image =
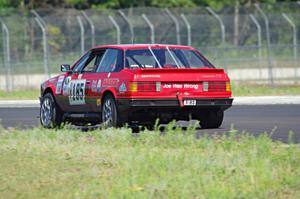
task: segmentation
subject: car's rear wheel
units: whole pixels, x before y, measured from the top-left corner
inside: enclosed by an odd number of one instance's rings
[[[207,129],[214,128],[219,128],[221,125],[223,121],[224,115],[224,111],[220,110],[210,110],[212,111],[208,111],[203,114],[201,114],[201,116],[196,119],[198,119],[200,120],[200,124],[201,128]]]
[[[117,108],[114,98],[110,95],[106,95],[103,101],[102,110],[102,121],[104,126],[107,127],[115,127],[120,126],[120,125]]]
[[[43,96],[40,108],[40,121],[41,125],[45,128],[53,128],[60,127],[62,123],[62,119],[63,113],[56,103],[51,93],[48,93]]]

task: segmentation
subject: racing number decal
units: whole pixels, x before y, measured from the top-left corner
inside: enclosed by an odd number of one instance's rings
[[[70,82],[69,93],[69,101],[70,105],[78,105],[85,104],[85,86],[86,80],[75,80]]]

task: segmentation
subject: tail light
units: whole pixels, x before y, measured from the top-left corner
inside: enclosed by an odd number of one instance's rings
[[[230,92],[231,90],[230,82],[220,81],[222,82],[203,82],[203,91],[208,92],[206,91],[211,92]]]
[[[129,91],[132,92],[160,92],[161,88],[161,83],[159,82],[130,82],[129,85]]]
[[[226,92],[230,92],[231,91],[231,87],[230,82],[226,82]]]
[[[209,82],[209,86],[208,88],[209,92],[225,92],[226,88],[226,82]]]
[[[129,85],[129,91],[132,92],[137,92],[138,90],[138,86],[137,82],[130,82]]]

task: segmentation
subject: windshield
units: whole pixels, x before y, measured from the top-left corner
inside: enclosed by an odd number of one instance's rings
[[[214,67],[210,63],[200,56],[199,54],[192,50],[179,49],[159,48],[149,48],[147,49],[127,50],[125,59],[127,68],[193,68]]]

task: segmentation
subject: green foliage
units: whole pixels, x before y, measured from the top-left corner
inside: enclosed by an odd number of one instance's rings
[[[52,47],[52,48],[54,52],[52,53],[57,53],[61,49],[61,45],[63,44],[65,40],[61,30],[59,27],[49,24],[47,27],[48,33],[51,39],[48,42],[49,46]]]
[[[19,7],[24,8],[22,7],[34,8],[54,6],[55,7],[72,7],[81,9],[98,7],[96,8],[124,8],[140,6],[145,6],[168,7],[185,7],[206,6],[210,6],[216,9],[220,9],[225,6],[238,4],[242,5],[252,3],[254,2],[250,0],[69,0],[47,1],[35,1],[31,0],[27,1],[21,0],[0,0],[0,8],[13,7]],[[293,1],[291,0],[260,0],[260,3],[275,3],[281,1]]]
[[[1,8],[6,7],[7,7],[11,4],[9,4],[9,0],[0,0],[0,6]]]
[[[300,149],[299,144],[292,144],[287,145],[279,142],[273,142],[266,134],[256,137],[231,130],[227,135],[213,136],[206,135],[196,140],[194,130],[184,133],[179,129],[169,128],[163,136],[157,131],[146,131],[139,134],[132,134],[129,129],[109,129],[83,133],[77,130],[65,129],[54,131],[39,128],[25,131],[0,129],[0,194],[2,198],[143,198],[296,198],[300,198]]]
[[[164,7],[162,8],[169,7],[194,7],[198,4],[195,3],[191,0],[171,0],[173,1],[165,0],[154,0],[151,2],[151,6],[160,7]]]

